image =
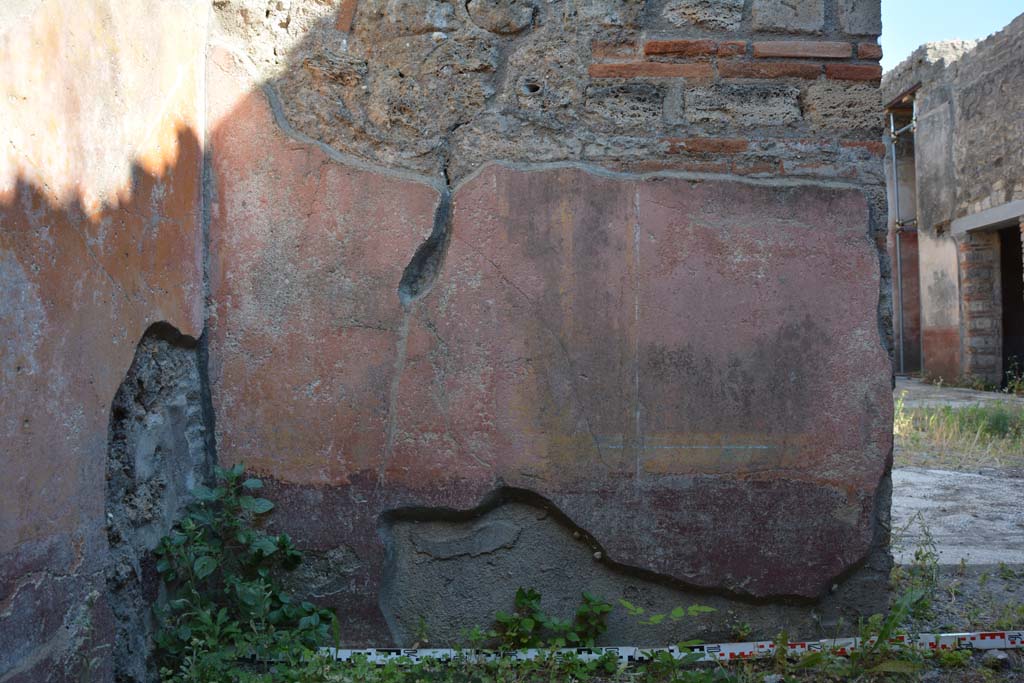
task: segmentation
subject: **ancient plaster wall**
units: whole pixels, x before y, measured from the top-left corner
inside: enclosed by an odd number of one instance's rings
[[[882,88],[886,102],[919,83],[915,97],[917,104],[916,160],[917,208],[922,251],[921,278],[924,358],[924,371],[937,376],[954,377],[964,373],[997,382],[1002,378],[1001,312],[998,288],[998,240],[988,236],[953,235],[954,221],[1024,199],[1024,124],[1017,113],[1024,105],[1021,85],[1024,81],[1024,14],[1001,31],[978,43],[960,41],[925,45],[885,77]]]
[[[348,642],[406,641],[420,617],[446,637],[482,611],[457,597],[490,559],[416,551],[405,525],[429,522],[418,536],[433,547],[476,544],[466,527],[515,514],[512,504],[548,510],[563,523],[531,538],[586,546],[592,567],[623,591],[645,577],[682,601],[710,591],[737,608],[796,599],[831,616],[878,607],[884,599],[891,406],[891,327],[878,89],[877,2],[756,2],[345,3],[334,12],[317,3],[217,2],[218,34],[208,73],[211,97],[211,378],[220,458],[247,461],[276,483],[277,522],[314,550],[316,570],[303,580],[321,600],[340,606]],[[570,576],[543,582],[536,573],[505,577],[496,587],[511,596],[518,584],[537,580],[564,602],[584,587]],[[512,544],[520,566],[528,566],[545,552],[537,540]],[[408,599],[419,591],[441,595],[456,613]]]
[[[152,322],[165,321],[195,338],[203,329],[202,236],[200,216],[203,57],[207,10],[199,3],[184,0],[122,3],[93,0],[72,3],[42,0],[7,3],[0,10],[0,111],[4,132],[0,150],[0,449],[5,485],[0,501],[0,681],[111,680],[113,620],[107,597],[108,531],[105,519],[108,435],[112,401],[131,364],[138,342]]]
[[[297,585],[341,612],[346,643],[408,642],[420,617],[446,639],[523,583],[541,586],[557,608],[586,588],[643,602],[712,602],[723,609],[694,632],[724,634],[732,620],[749,621],[767,637],[782,619],[811,635],[885,603],[891,442],[891,322],[878,95],[878,2],[854,0],[621,2],[606,0],[427,2],[215,0],[210,34],[205,4],[184,0],[114,5],[27,0],[0,9],[1,119],[12,122],[0,167],[0,249],[5,298],[0,307],[5,392],[0,398],[5,454],[15,493],[0,502],[0,681],[105,679],[139,670],[141,659],[113,658],[112,638],[146,628],[124,607],[149,596],[144,552],[213,456],[202,401],[209,382],[221,462],[245,461],[269,479],[278,524],[312,552]],[[483,580],[492,583],[488,601],[457,598]],[[553,547],[569,563],[560,574],[546,572]],[[612,639],[638,636],[618,622]]]

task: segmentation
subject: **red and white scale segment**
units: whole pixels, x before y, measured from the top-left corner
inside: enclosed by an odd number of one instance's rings
[[[621,663],[626,665],[648,661],[656,652],[667,652],[678,659],[689,653],[701,655],[700,662],[725,662],[769,657],[775,655],[776,645],[770,641],[696,645],[684,651],[676,647],[647,648],[631,647],[598,647],[555,650],[556,655],[574,655],[582,661],[595,660],[607,654],[614,654]],[[416,663],[426,660],[451,661],[459,658],[485,660],[504,658],[523,661],[532,660],[546,655],[549,651],[540,649],[527,649],[504,652],[475,649],[353,649],[321,648],[320,652],[337,661],[350,661],[356,658],[363,658],[372,663],[383,664],[390,660],[401,659]],[[1024,649],[1024,631],[995,631],[986,632],[935,634],[922,634],[916,637],[899,636],[889,642],[930,650],[980,649]],[[798,656],[808,652],[825,651],[844,656],[860,648],[863,640],[857,638],[839,639],[788,643],[788,654]]]

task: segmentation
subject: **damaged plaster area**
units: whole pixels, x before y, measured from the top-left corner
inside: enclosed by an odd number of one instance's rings
[[[399,646],[444,644],[463,641],[467,627],[490,628],[496,610],[511,611],[516,587],[536,588],[541,594],[543,608],[554,617],[572,619],[584,591],[615,603],[621,597],[651,613],[666,612],[674,606],[707,605],[716,611],[683,621],[644,626],[621,609],[611,611],[605,642],[673,642],[693,638],[728,640],[743,623],[757,633],[771,633],[784,623],[791,633],[827,634],[843,623],[855,623],[860,613],[854,606],[877,603],[878,583],[887,580],[890,564],[886,553],[879,549],[810,609],[808,602],[771,603],[738,599],[733,595],[689,588],[661,577],[607,562],[602,550],[586,532],[573,526],[551,504],[527,493],[507,492],[477,511],[458,514],[440,512],[388,513],[379,532],[386,545],[385,579],[381,591],[381,608]],[[421,640],[424,633],[430,634],[428,644]]]
[[[151,326],[139,343],[133,362],[113,402],[110,415],[107,469],[106,516],[110,555],[107,567],[107,599],[116,623],[113,658],[116,681],[147,681],[151,673],[148,661],[154,625],[152,611],[158,584],[152,553],[162,537],[168,533],[191,499],[190,490],[211,477],[213,464],[208,399],[204,394],[199,344],[164,322]]]

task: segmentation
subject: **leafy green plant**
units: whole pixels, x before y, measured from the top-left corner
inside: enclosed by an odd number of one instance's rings
[[[586,592],[582,593],[582,599],[573,620],[563,620],[548,614],[541,608],[541,594],[534,589],[525,589],[520,587],[515,594],[515,609],[512,613],[501,611],[495,615],[495,628],[486,632],[476,629],[470,633],[470,639],[480,641],[497,638],[502,649],[539,648],[558,648],[583,646],[590,647],[607,629],[607,616],[612,608],[611,604]]]
[[[315,654],[316,648],[326,643],[337,620],[331,612],[297,600],[282,591],[275,577],[279,571],[294,569],[303,559],[287,534],[269,535],[259,528],[256,521],[274,508],[272,502],[255,494],[263,487],[260,479],[244,477],[244,468],[240,463],[229,469],[217,469],[215,489],[199,485],[192,491],[196,499],[181,522],[158,544],[156,567],[164,583],[167,598],[156,607],[158,629],[155,638],[161,678],[167,683],[203,682],[244,683],[321,680],[324,664]]]
[[[1021,577],[1020,573],[1012,568],[1004,562],[1000,562],[997,567],[1000,578],[1004,581],[1013,581]]]
[[[752,633],[752,627],[748,622],[736,621],[730,625],[730,633],[733,639],[738,642],[744,642],[748,641]]]
[[[673,622],[677,622],[689,617],[696,617],[702,614],[717,611],[713,608],[701,605],[691,605],[687,607],[676,606],[670,612],[649,614],[642,608],[635,605],[624,599],[620,599],[619,604],[632,616],[638,619],[641,625],[659,625],[667,619]]]
[[[1005,374],[1006,380],[1005,393],[1012,394],[1018,396],[1024,395],[1024,365],[1019,357],[1013,356],[1010,360],[1009,367]]]
[[[1009,603],[1001,606],[993,622],[993,626],[1000,630],[1010,630],[1024,628],[1024,604],[1020,603]]]

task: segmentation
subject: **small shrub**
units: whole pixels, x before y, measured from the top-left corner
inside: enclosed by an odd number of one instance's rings
[[[327,642],[336,621],[334,615],[307,602],[298,601],[282,591],[275,577],[278,571],[295,569],[303,558],[286,534],[274,536],[261,531],[254,523],[274,507],[268,499],[254,495],[263,485],[259,479],[245,478],[242,464],[226,470],[217,468],[215,489],[199,486],[192,490],[197,502],[190,506],[185,517],[157,546],[157,568],[166,589],[166,598],[156,609],[158,628],[155,638],[161,678],[167,683],[251,683],[322,680],[323,665],[314,650]]]
[[[611,604],[586,592],[582,594],[582,599],[573,620],[563,620],[546,613],[540,606],[541,596],[537,590],[518,588],[515,598],[515,609],[511,613],[500,611],[495,615],[495,628],[485,633],[476,628],[471,634],[471,639],[483,640],[496,638],[502,649],[536,648],[593,647],[597,638],[607,630],[607,616],[612,608]]]

